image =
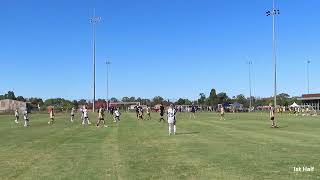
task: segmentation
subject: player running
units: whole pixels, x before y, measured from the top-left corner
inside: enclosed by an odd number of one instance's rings
[[[28,112],[29,111],[25,110],[23,116],[24,114],[24,118],[25,124],[24,122],[24,127],[30,126],[29,123],[29,119]]]
[[[70,115],[71,117],[70,121],[73,122],[74,120],[75,113],[75,109],[76,108],[72,107]]]
[[[85,106],[83,110],[83,118],[82,125],[85,125],[86,122],[89,126],[91,123],[89,120],[87,107]]]
[[[102,106],[101,106],[99,110],[98,111],[98,115],[99,113],[98,117],[98,121],[96,126],[99,127],[100,127],[100,123],[103,122],[104,127],[108,127],[105,123],[104,114],[105,116],[105,111]]]
[[[19,120],[19,116],[18,109],[16,109],[15,112],[15,123],[19,123],[18,120]]]
[[[138,120],[143,120],[143,111],[142,107],[138,107]]]
[[[177,133],[176,132],[176,128],[174,124],[175,124],[175,118],[176,110],[174,109],[172,104],[171,104],[167,112],[167,118],[169,126],[169,135]]]
[[[163,120],[165,123],[164,114],[164,107],[162,103],[160,106],[160,118],[159,122],[161,122]]]
[[[53,124],[54,122],[55,114],[54,113],[54,109],[52,108],[50,108],[49,112],[50,122],[49,120],[48,124]]]
[[[120,118],[121,112],[120,114],[119,108],[116,108],[114,113],[115,117],[114,118],[115,122],[120,122]]]

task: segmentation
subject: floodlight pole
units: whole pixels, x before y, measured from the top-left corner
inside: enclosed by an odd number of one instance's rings
[[[109,110],[109,67],[111,63],[111,62],[107,60],[106,62],[107,68],[107,110]]]
[[[310,88],[309,83],[310,85],[309,74],[309,64],[311,63],[309,59],[307,62],[307,78],[308,90],[308,94],[310,94]]]
[[[96,29],[96,25],[99,21],[100,23],[101,17],[95,16],[95,8],[94,10],[94,14],[92,18],[90,20],[91,24],[92,22],[93,28],[93,113],[95,110],[95,104],[96,82],[96,31],[95,33]]]
[[[249,112],[251,112],[252,108],[252,97],[251,82],[251,68],[252,62],[250,59],[248,63],[249,69],[249,93],[250,97],[249,102],[249,110],[250,108]]]
[[[273,0],[273,9],[271,11],[267,11],[266,14],[268,16],[272,16],[272,24],[273,38],[272,36],[273,42],[273,54],[274,70],[274,108],[276,108],[277,102],[277,71],[277,67],[276,52],[276,48],[275,31],[275,16],[281,13],[280,12],[278,9],[275,9],[275,1]]]

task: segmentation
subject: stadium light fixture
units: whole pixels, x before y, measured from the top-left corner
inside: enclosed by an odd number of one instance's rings
[[[272,24],[273,38],[272,36],[273,42],[273,54],[274,72],[274,108],[276,108],[277,102],[277,97],[276,99],[277,93],[277,66],[276,53],[276,49],[275,32],[275,16],[280,14],[280,10],[279,9],[275,9],[275,0],[273,0],[273,9],[271,11],[267,11],[266,14],[266,16],[272,16]]]
[[[252,62],[250,59],[248,62],[248,66],[249,70],[248,68],[249,72],[249,97],[250,95],[249,99],[250,97],[249,102],[249,112],[251,112],[252,108],[252,89],[251,74],[251,68]]]
[[[93,17],[90,18],[90,22],[93,26],[93,113],[95,110],[95,99],[96,93],[95,95],[96,91],[96,31],[95,33],[96,29],[96,24],[100,22],[101,21],[101,17],[97,16],[95,16],[95,10],[94,8],[94,13]]]
[[[106,60],[107,70],[107,110],[109,110],[109,67],[111,63],[110,61]]]
[[[310,86],[309,83],[310,85],[309,72],[309,64],[312,62],[309,60],[307,60],[307,80],[308,90],[308,94],[310,94]]]

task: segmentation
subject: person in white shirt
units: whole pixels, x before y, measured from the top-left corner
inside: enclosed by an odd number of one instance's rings
[[[87,107],[85,106],[83,110],[83,117],[84,115],[83,119],[82,124],[83,126],[86,122],[89,126],[91,123],[89,120]]]
[[[169,135],[174,134],[177,132],[175,131],[176,129],[174,125],[175,123],[175,113],[176,115],[175,109],[174,109],[172,104],[171,104],[167,112],[167,118],[169,126]]]
[[[15,112],[15,123],[19,123],[18,120],[19,120],[19,116],[18,109],[16,109]]]
[[[24,127],[30,126],[29,125],[29,119],[28,112],[26,109],[24,112],[24,122],[25,120]]]
[[[115,117],[114,118],[115,122],[119,122],[120,120],[120,116],[121,114],[118,108],[117,107],[114,113]]]

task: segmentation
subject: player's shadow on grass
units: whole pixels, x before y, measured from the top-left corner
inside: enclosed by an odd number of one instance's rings
[[[176,135],[182,135],[195,134],[199,134],[201,132],[182,132],[180,133],[176,133]]]

